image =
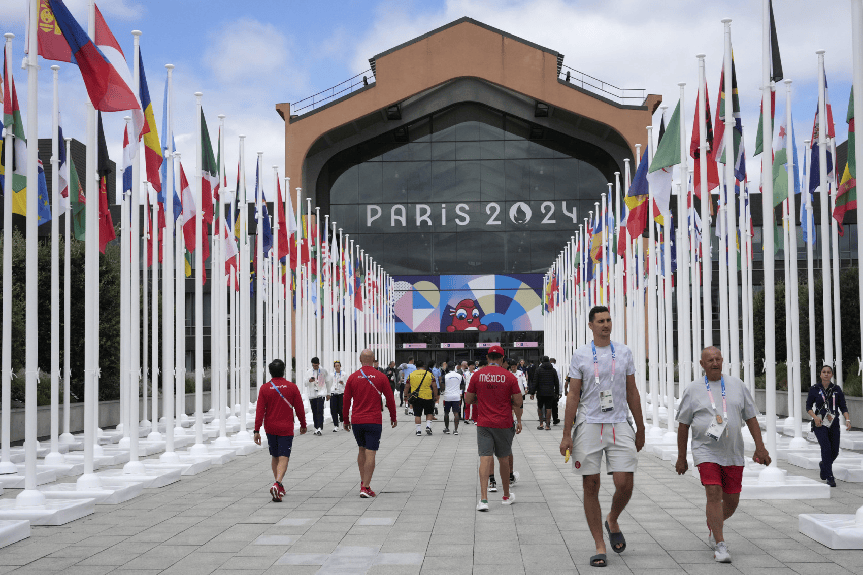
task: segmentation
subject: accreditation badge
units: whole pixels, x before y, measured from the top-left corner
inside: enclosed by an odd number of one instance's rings
[[[711,424],[706,432],[708,436],[712,438],[714,441],[718,441],[722,435],[726,431],[727,422],[723,420],[721,416],[717,415],[715,420]]]
[[[611,390],[605,390],[600,392],[600,406],[603,413],[612,411],[614,408],[614,402],[612,392]]]

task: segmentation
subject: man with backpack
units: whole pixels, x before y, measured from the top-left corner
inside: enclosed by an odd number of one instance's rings
[[[417,360],[415,369],[406,380],[405,395],[412,405],[416,428],[416,435],[421,437],[421,418],[425,413],[426,421],[426,435],[432,435],[431,423],[434,417],[434,408],[438,401],[439,392],[432,373],[424,368],[425,363],[421,360]]]
[[[544,429],[550,430],[551,419],[553,411],[556,407],[560,394],[560,384],[558,374],[554,367],[550,362],[548,356],[542,356],[540,366],[536,369],[530,390],[531,399],[537,398],[537,404],[538,414],[540,418],[540,424],[537,429],[543,429],[543,420],[545,421],[545,425]]]

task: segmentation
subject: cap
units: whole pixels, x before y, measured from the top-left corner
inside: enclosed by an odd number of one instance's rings
[[[503,356],[504,352],[503,348],[499,345],[494,345],[489,349],[488,354],[498,355]]]

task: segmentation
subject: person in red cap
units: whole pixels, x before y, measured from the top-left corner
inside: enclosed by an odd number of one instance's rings
[[[477,445],[480,458],[479,474],[481,493],[481,497],[476,509],[485,513],[489,510],[487,497],[489,476],[494,473],[494,456],[498,458],[504,493],[501,504],[511,505],[515,498],[510,492],[510,462],[509,457],[512,453],[512,442],[515,435],[521,432],[521,421],[523,397],[516,377],[501,366],[504,355],[503,347],[496,345],[488,349],[488,366],[477,372],[471,378],[465,396],[465,404],[476,404]],[[516,417],[515,426],[512,419],[513,411]]]
[[[398,426],[393,393],[386,375],[373,367],[375,361],[374,352],[368,348],[360,353],[361,368],[349,376],[345,385],[343,408],[344,430],[353,431],[358,447],[358,456],[357,461],[361,479],[360,498],[373,498],[377,495],[369,486],[375,467],[375,460],[382,433],[381,396],[385,399],[393,429]]]

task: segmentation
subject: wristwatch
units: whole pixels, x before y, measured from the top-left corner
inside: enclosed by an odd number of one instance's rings
[[[258,435],[260,434],[259,430],[255,430],[254,433],[254,434]]]

